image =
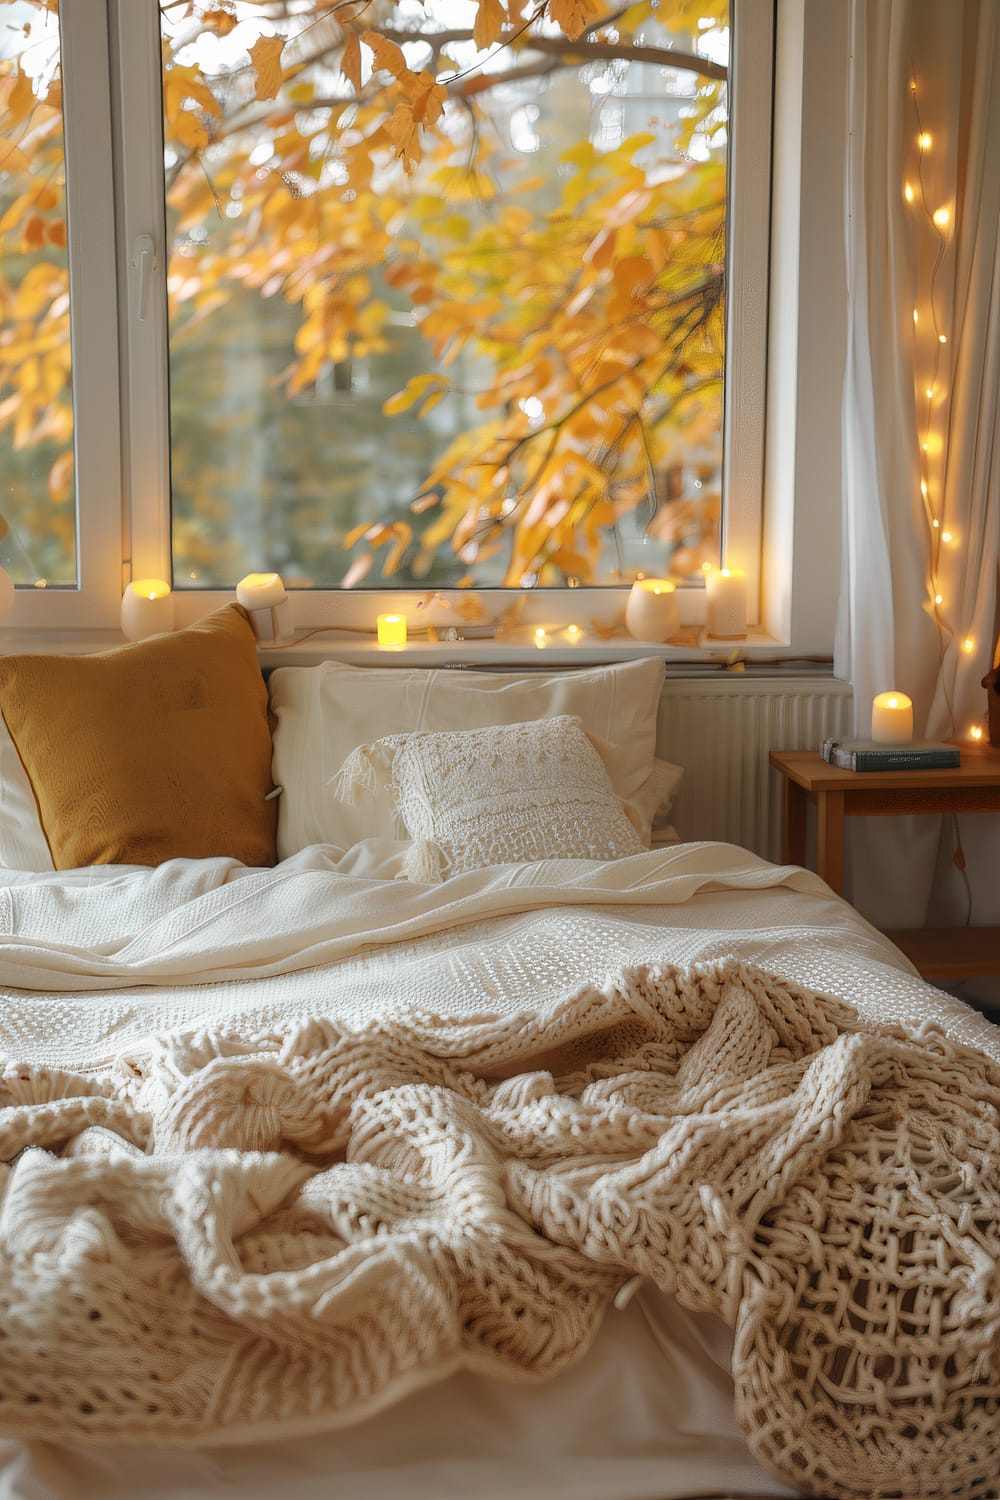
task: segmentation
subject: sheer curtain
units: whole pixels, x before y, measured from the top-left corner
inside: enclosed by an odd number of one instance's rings
[[[985,731],[986,697],[980,680],[991,667],[996,637],[1000,524],[1000,4],[990,0],[851,0],[846,229],[849,323],[843,406],[844,559],[834,669],[855,685],[856,734],[868,736],[872,696],[892,686],[913,698],[915,735],[969,740],[975,726]],[[853,901],[879,926],[1000,921],[1000,823],[968,819],[859,820],[849,825]]]

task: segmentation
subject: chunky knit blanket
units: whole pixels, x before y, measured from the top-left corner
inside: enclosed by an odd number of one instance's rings
[[[532,1381],[552,1376],[584,1351],[607,1309],[641,1277],[732,1326],[738,1413],[757,1460],[804,1493],[821,1496],[987,1497],[1000,1473],[1000,1066],[931,1027],[921,1034],[859,1022],[851,1008],[733,959],[690,969],[648,965],[576,994],[553,1017],[398,1017],[353,1028],[325,1018],[255,1036],[221,1030],[164,1034],[149,1051],[104,1075],[13,1065],[2,1074],[0,1254],[0,1424],[27,1437],[183,1444],[239,1440],[357,1419],[460,1366]]]

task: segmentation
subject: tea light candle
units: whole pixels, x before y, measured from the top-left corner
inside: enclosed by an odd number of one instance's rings
[[[130,582],[122,597],[120,613],[121,629],[127,640],[136,642],[157,634],[172,631],[174,626],[174,600],[168,583],[159,579],[144,579]]]
[[[710,570],[706,575],[706,631],[709,636],[722,639],[734,639],[745,638],[747,631],[747,591],[745,575],[740,571],[724,568]]]
[[[913,738],[913,714],[911,698],[900,692],[891,690],[879,694],[873,699],[871,736],[874,741],[885,744],[908,744]]]
[[[397,613],[385,613],[377,616],[376,622],[378,644],[380,648],[398,649],[406,645],[407,638],[407,623],[405,615]]]
[[[633,638],[661,644],[679,633],[680,626],[679,612],[674,582],[660,578],[642,578],[633,583],[626,606],[626,627]]]

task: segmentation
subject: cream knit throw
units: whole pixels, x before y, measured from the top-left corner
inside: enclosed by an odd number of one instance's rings
[[[168,1034],[149,1052],[102,1077],[10,1066],[3,1075],[0,1237],[0,1425],[31,1438],[192,1444],[236,1440],[353,1420],[461,1366],[522,1378],[548,1378],[581,1353],[616,1294],[638,1275],[733,1326],[738,1414],[758,1460],[803,1493],[832,1497],[984,1497],[995,1494],[1000,1465],[1000,1130],[1000,1067],[939,1033],[863,1028],[849,1008],[732,960],[684,972],[670,966],[634,970],[574,997],[557,1016],[458,1021],[415,1016],[350,1031],[328,1019],[266,1036]],[[577,1037],[549,1055],[552,1036]]]

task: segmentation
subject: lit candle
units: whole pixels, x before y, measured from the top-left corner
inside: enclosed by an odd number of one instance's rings
[[[255,610],[275,607],[287,602],[287,595],[280,574],[272,573],[250,573],[240,580],[236,588],[237,601],[248,610]]]
[[[122,597],[120,616],[121,630],[128,640],[134,642],[142,640],[159,633],[170,632],[174,626],[174,600],[168,583],[158,579],[144,579],[134,581],[128,585]]]
[[[406,645],[407,638],[407,623],[405,615],[398,613],[386,613],[376,616],[378,646],[382,648],[398,649]]]
[[[745,638],[747,631],[747,591],[745,575],[740,571],[725,568],[717,570],[713,569],[706,574],[706,631],[709,636],[722,639],[732,639]]]
[[[678,633],[681,626],[674,582],[660,578],[643,578],[635,581],[632,585],[626,607],[626,626],[631,636],[637,639],[661,644]]]
[[[237,601],[247,610],[257,640],[274,644],[290,639],[292,633],[291,608],[280,574],[272,573],[250,573],[240,580],[236,588]]]
[[[878,743],[891,744],[908,744],[913,738],[913,712],[911,699],[903,693],[893,690],[875,695],[872,707],[872,739]]]

